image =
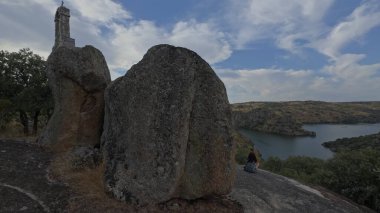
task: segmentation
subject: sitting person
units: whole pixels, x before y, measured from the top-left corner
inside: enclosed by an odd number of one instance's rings
[[[244,165],[244,169],[245,171],[253,173],[256,172],[258,166],[258,162],[253,148],[251,148],[251,150],[248,156],[247,162],[245,166]]]

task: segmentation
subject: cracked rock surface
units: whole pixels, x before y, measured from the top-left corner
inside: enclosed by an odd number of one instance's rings
[[[245,213],[265,213],[270,212],[277,213],[288,213],[299,212],[318,213],[322,212],[329,213],[349,213],[372,212],[373,211],[365,207],[357,205],[345,198],[322,188],[316,189],[302,184],[294,180],[259,169],[257,173],[248,173],[244,171],[242,166],[237,167],[237,176],[234,187],[230,195],[232,199],[236,200],[243,205]]]
[[[113,81],[106,91],[105,96],[106,103],[104,131],[102,137],[102,144],[105,155],[106,170],[105,175],[106,187],[116,197],[122,200],[134,202],[141,205],[155,204],[175,198],[194,199],[209,195],[222,195],[230,192],[235,174],[234,149],[234,142],[232,136],[231,112],[224,85],[209,65],[199,56],[194,52],[187,49],[168,45],[157,45],[148,50],[142,60],[128,71],[126,75]]]

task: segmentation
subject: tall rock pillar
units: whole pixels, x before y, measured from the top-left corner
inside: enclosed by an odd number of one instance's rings
[[[57,10],[55,16],[55,43],[53,49],[54,51],[57,47],[62,46],[71,47],[75,47],[75,40],[72,38],[70,38],[70,26],[69,22],[70,16],[70,10],[62,5]]]
[[[39,144],[50,145],[63,151],[77,145],[87,145],[94,146],[100,143],[100,138],[102,131],[104,112],[104,91],[111,80],[107,64],[103,55],[99,50],[91,46],[86,46],[82,48],[75,47],[74,39],[70,38],[69,13],[69,9],[62,6],[57,9],[55,18],[56,28],[56,38],[52,53],[49,56],[47,62],[47,75],[54,99],[54,112],[39,140]]]

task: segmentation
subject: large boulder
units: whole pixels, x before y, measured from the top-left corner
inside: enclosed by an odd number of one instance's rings
[[[68,149],[78,145],[88,145],[93,146],[99,144],[102,131],[104,115],[104,90],[110,82],[110,74],[104,57],[100,51],[91,46],[86,46],[82,48],[71,48],[63,46],[54,50],[49,57],[47,61],[47,74],[54,99],[54,112],[39,140],[40,144],[51,145],[60,149]]]
[[[141,205],[158,203],[175,198],[194,199],[208,195],[219,195],[226,194],[230,191],[235,173],[234,151],[235,147],[232,135],[231,112],[224,85],[207,63],[194,52],[184,48],[175,47],[168,45],[158,45],[150,49],[139,63],[133,66],[126,75],[117,79],[106,89],[105,96],[106,101],[104,131],[102,137],[102,147],[106,161],[105,182],[106,188],[118,198],[122,200],[134,202]]]

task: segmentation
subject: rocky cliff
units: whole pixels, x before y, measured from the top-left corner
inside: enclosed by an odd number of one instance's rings
[[[286,135],[300,135],[313,136],[315,133],[302,129],[303,124],[339,123],[345,124],[360,123],[375,123],[380,122],[380,102],[343,102],[339,103],[310,101],[296,101],[292,102],[252,102],[232,104],[233,121],[236,128],[243,128],[272,133]]]

